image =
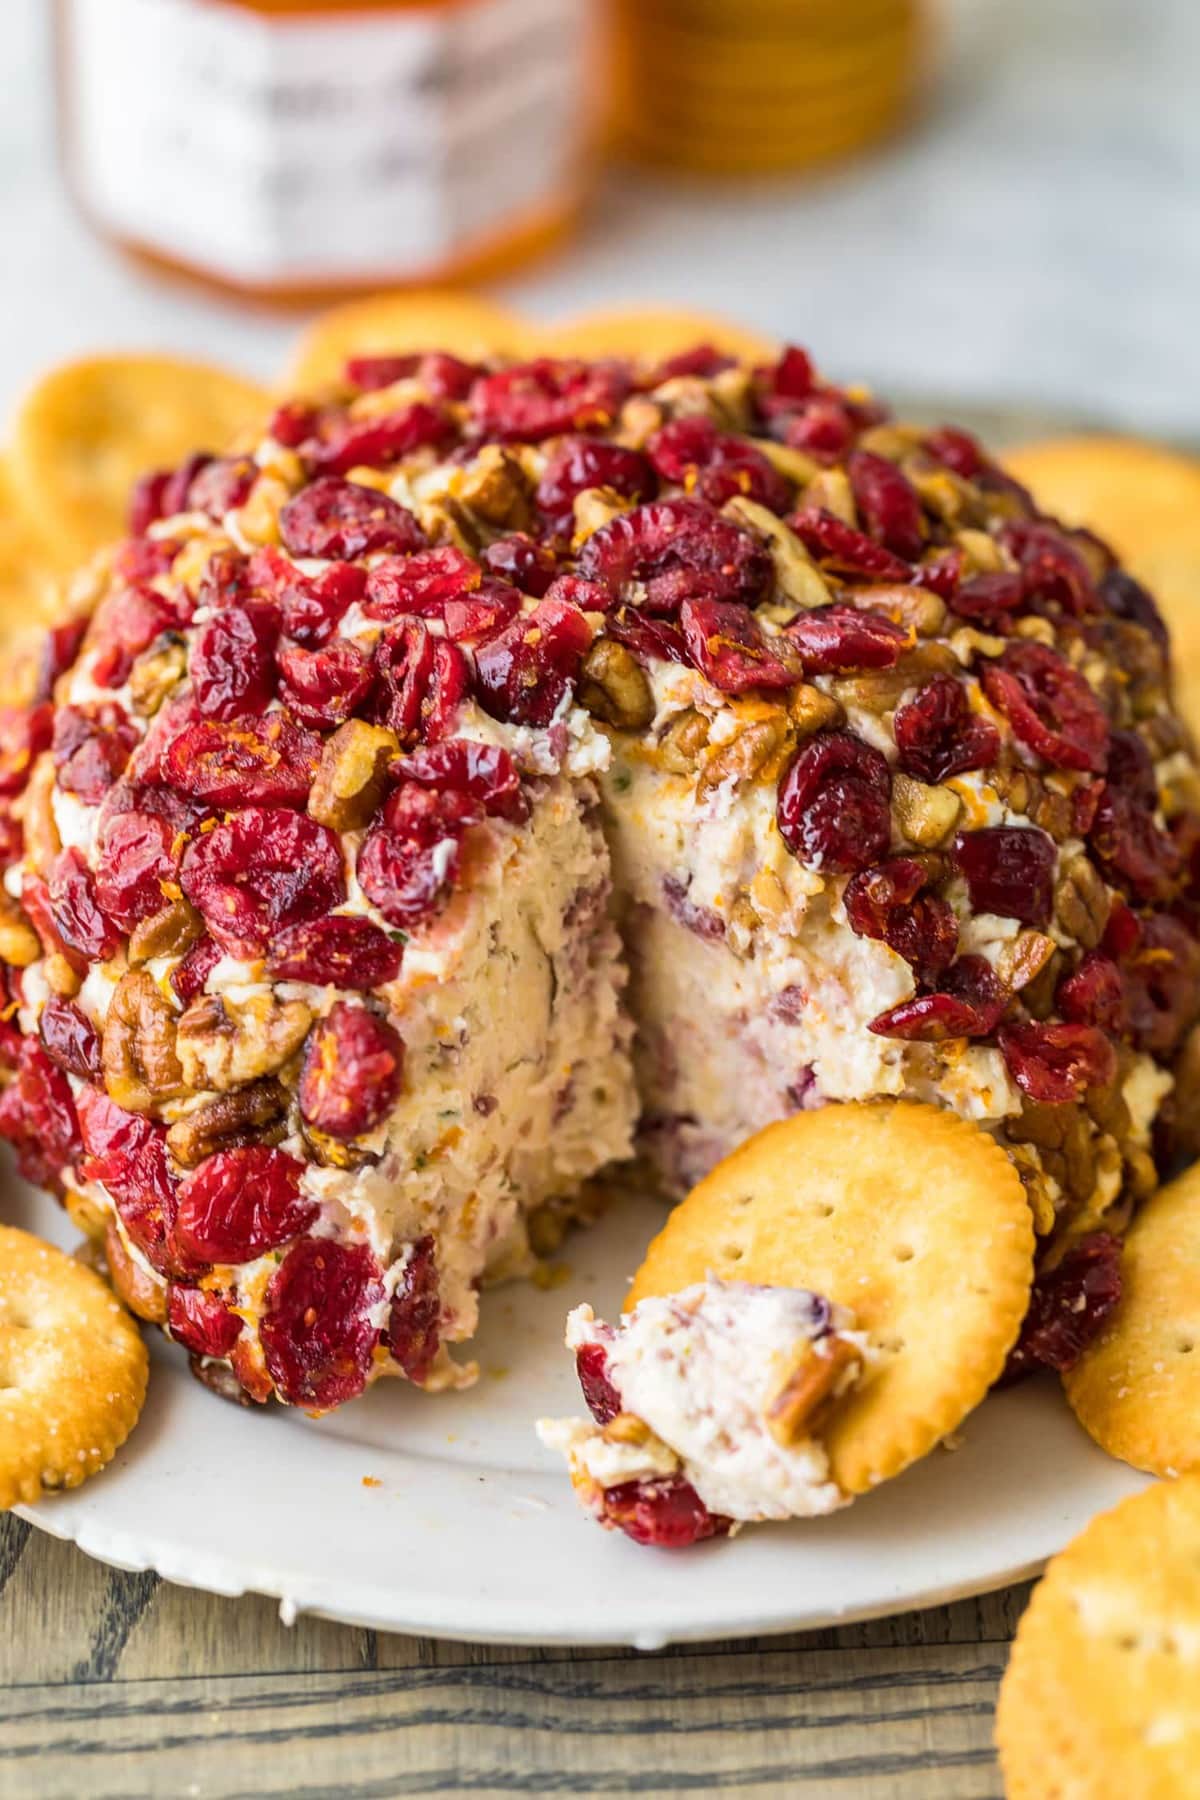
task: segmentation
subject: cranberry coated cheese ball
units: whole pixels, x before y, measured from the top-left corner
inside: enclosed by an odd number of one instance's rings
[[[445,354],[354,361],[339,392],[280,408],[258,446],[147,479],[134,496],[131,537],[88,574],[90,623],[54,633],[37,702],[3,721],[5,1088],[0,1123],[25,1168],[104,1234],[115,1281],[142,1315],[163,1320],[210,1381],[322,1410],[388,1372],[434,1387],[471,1378],[447,1347],[471,1337],[481,1282],[528,1269],[599,1171],[638,1148],[668,1195],[681,1193],[751,1132],[794,1108],[892,1094],[937,1101],[992,1128],[1022,1171],[1049,1268],[1081,1268],[1080,1293],[1105,1287],[1124,1210],[1156,1180],[1150,1138],[1200,1001],[1191,744],[1171,707],[1165,635],[1152,601],[1093,536],[1061,530],[961,432],[895,426],[872,400],[821,383],[801,350],[752,369],[704,348],[653,370],[615,361],[470,367]],[[1054,1361],[1077,1296],[1045,1290],[1037,1354]]]

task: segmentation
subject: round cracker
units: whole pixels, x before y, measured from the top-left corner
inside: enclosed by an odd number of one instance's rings
[[[998,1698],[996,1737],[1008,1800],[1182,1800],[1200,1795],[1200,1477],[1150,1487],[1096,1518],[1049,1566],[1020,1623]]]
[[[1200,722],[1200,461],[1151,444],[1110,436],[1051,439],[1010,453],[1004,460],[1013,475],[1030,487],[1041,506],[1070,525],[1088,526],[1104,538],[1158,600],[1172,636],[1182,707],[1191,720]]]
[[[844,1492],[859,1493],[898,1473],[955,1428],[998,1378],[1027,1308],[1032,1277],[1034,1236],[1030,1211],[1017,1170],[995,1141],[978,1127],[946,1111],[916,1102],[829,1105],[767,1127],[727,1158],[676,1208],[648,1251],[625,1302],[627,1310],[645,1296],[673,1293],[714,1273],[722,1278],[808,1288],[855,1311],[855,1323],[880,1351],[879,1359],[835,1411],[825,1436],[832,1474]]]
[[[343,381],[346,361],[351,357],[442,350],[473,362],[505,351],[526,354],[531,329],[510,312],[477,296],[455,291],[421,290],[378,294],[331,308],[312,321],[299,341],[287,373],[287,386],[303,391],[319,391]]]
[[[263,424],[269,414],[270,398],[256,385],[223,369],[165,356],[108,355],[65,364],[43,377],[20,403],[15,421],[10,473],[23,514],[54,562],[78,562],[124,532],[130,491],[137,478],[151,469],[174,466],[195,450],[221,452],[244,431]]]
[[[1150,1197],[1136,1215],[1126,1237],[1122,1262],[1122,1298],[1100,1335],[1063,1379],[1068,1401],[1084,1428],[1109,1453],[1154,1475],[1174,1475],[1200,1469],[1200,1165],[1193,1165],[1185,1174]]]
[[[0,1225],[0,1508],[36,1500],[43,1491],[74,1487],[107,1464],[134,1427],[145,1399],[148,1354],[134,1323],[99,1276],[79,1262],[22,1230]]]

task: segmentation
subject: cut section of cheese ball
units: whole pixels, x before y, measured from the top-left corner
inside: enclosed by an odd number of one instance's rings
[[[1171,701],[1166,637],[1152,600],[1092,535],[1062,530],[962,432],[902,427],[859,390],[832,387],[796,348],[758,367],[704,345],[654,366],[626,358],[472,362],[443,351],[357,356],[327,394],[280,406],[250,449],[149,474],[132,495],[130,536],[82,575],[73,600],[91,623],[54,632],[33,702],[0,717],[4,1136],[99,1234],[122,1292],[190,1347],[208,1378],[320,1409],[388,1369],[429,1385],[457,1379],[444,1347],[470,1335],[480,1282],[520,1268],[634,1138],[667,1193],[680,1193],[753,1130],[797,1108],[890,1095],[934,1101],[983,1122],[1022,1171],[1048,1270],[1068,1245],[1114,1231],[1157,1177],[1149,1143],[1200,1010],[1195,763]]]

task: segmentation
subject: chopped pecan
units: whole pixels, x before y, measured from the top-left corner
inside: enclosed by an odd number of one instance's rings
[[[0,887],[0,959],[13,967],[24,968],[37,961],[42,952],[37,933],[18,902]]]
[[[42,972],[52,992],[62,997],[73,998],[81,989],[83,977],[65,955],[59,952],[55,952],[47,956],[42,966]]]
[[[995,791],[1013,813],[1025,815],[1060,844],[1075,834],[1074,810],[1070,795],[1049,786],[1038,777],[1022,769],[1015,768],[1010,770],[998,770],[990,777]]]
[[[1063,970],[1064,957],[1056,947],[1039,969],[1026,983],[1022,991],[1022,1003],[1033,1018],[1042,1021],[1049,1019],[1055,1010],[1056,989]]]
[[[1053,939],[1036,930],[1028,929],[1021,932],[1005,946],[997,962],[997,972],[1006,987],[1013,992],[1024,989],[1041,975],[1047,964],[1057,953]]]
[[[1035,1233],[1042,1238],[1052,1232],[1057,1222],[1058,1210],[1055,1196],[1051,1190],[1051,1179],[1043,1168],[1039,1149],[1033,1145],[1010,1141],[1008,1153],[1022,1181],[1031,1210]]]
[[[606,636],[599,636],[593,641],[582,663],[579,681],[579,698],[590,713],[614,727],[631,730],[643,730],[653,719],[655,708],[651,687],[640,664],[625,646]]]
[[[237,1002],[218,995],[201,995],[188,1006],[178,1023],[177,1048],[186,1081],[191,1089],[224,1092],[277,1072],[300,1049],[312,1021],[311,1009],[301,1000],[280,1001],[270,989],[262,989]]]
[[[55,770],[51,753],[47,751],[37,758],[18,808],[23,823],[26,858],[38,874],[47,879],[62,846],[52,806],[52,796],[55,785]]]
[[[603,1428],[603,1435],[606,1441],[639,1447],[648,1442],[652,1434],[646,1422],[633,1413],[619,1412]]]
[[[136,925],[129,939],[128,956],[131,964],[137,966],[159,956],[181,954],[202,935],[204,927],[201,915],[186,899],[180,897]]]
[[[766,771],[767,766],[783,749],[789,738],[787,716],[781,712],[748,724],[731,739],[712,750],[703,763],[698,780],[698,792],[704,794],[731,780],[741,784]]]
[[[111,1215],[90,1198],[68,1187],[63,1195],[63,1206],[71,1222],[84,1236],[95,1244],[104,1242]]]
[[[857,512],[850,483],[844,468],[829,468],[821,471],[810,481],[803,495],[804,507],[817,507],[832,514],[851,527],[857,527]]]
[[[472,512],[492,526],[507,530],[523,530],[528,528],[533,517],[530,484],[518,460],[500,445],[488,444],[482,447],[472,464],[464,469],[456,497]]]
[[[961,798],[949,786],[925,784],[898,771],[893,777],[892,800],[893,813],[903,835],[908,841],[922,848],[931,849],[942,843],[957,824],[962,808]]]
[[[867,672],[833,681],[833,692],[844,705],[879,715],[893,710],[907,689],[923,685],[935,675],[955,672],[959,666],[951,650],[940,642],[921,643],[901,657],[893,668]]]
[[[1086,949],[1093,949],[1099,944],[1107,922],[1110,906],[1110,896],[1106,885],[1087,855],[1079,854],[1064,862],[1054,892],[1055,918],[1061,929]]]
[[[574,526],[572,540],[573,549],[578,550],[589,537],[622,513],[631,509],[635,502],[609,487],[585,488],[575,495],[572,504]]]
[[[153,1279],[128,1253],[115,1223],[110,1219],[105,1236],[105,1257],[112,1286],[119,1297],[136,1316],[155,1324],[164,1324],[167,1314],[166,1285]]]
[[[154,715],[186,671],[186,648],[181,641],[169,640],[145,652],[135,660],[129,678],[130,700],[133,711],[143,717]]]
[[[670,772],[689,776],[695,771],[702,750],[708,742],[709,724],[705,716],[693,709],[688,709],[675,716],[665,730],[656,747],[657,761]]]
[[[1000,544],[983,529],[965,528],[956,532],[954,542],[964,555],[966,566],[963,574],[968,578],[976,574],[1003,572],[1010,565]]]
[[[796,535],[786,524],[766,507],[743,496],[738,496],[729,500],[722,509],[723,514],[764,541],[771,556],[778,595],[805,610],[828,604],[834,599],[831,591]]]
[[[1124,1144],[1132,1130],[1132,1118],[1122,1090],[1129,1068],[1122,1066],[1113,1082],[1100,1086],[1090,1086],[1085,1091],[1084,1102],[1090,1115],[1100,1129],[1108,1134],[1119,1144]]]
[[[308,800],[308,814],[321,824],[340,831],[360,829],[367,825],[385,793],[388,763],[399,752],[399,741],[392,731],[353,718],[341,725],[325,743]]]
[[[789,719],[794,730],[800,738],[808,737],[821,730],[836,728],[844,722],[845,712],[840,702],[814,685],[802,683],[791,690],[787,700]]]
[[[900,584],[879,584],[847,588],[844,598],[860,610],[881,611],[898,624],[908,628],[921,638],[936,637],[944,626],[947,609],[945,604],[936,594],[918,587]]]
[[[185,1091],[184,1074],[176,1048],[176,1026],[174,1012],[151,976],[144,970],[130,969],[122,976],[111,997],[104,1025],[101,1056],[105,1085],[112,1101],[129,1112],[147,1113],[164,1100],[175,1098]]]
[[[777,471],[800,487],[812,481],[820,472],[820,465],[803,451],[767,438],[754,438],[750,440],[754,448],[763,455]]]
[[[287,1093],[274,1078],[267,1078],[208,1100],[171,1125],[167,1133],[167,1145],[177,1162],[186,1167],[193,1167],[218,1150],[232,1149],[252,1143],[272,1145],[281,1141],[286,1132]]]
[[[924,507],[936,517],[952,527],[971,521],[978,516],[979,502],[978,490],[970,483],[946,468],[919,457],[906,457],[902,463],[902,470],[917,493]]]
[[[792,1446],[813,1434],[838,1389],[855,1377],[862,1365],[861,1350],[845,1338],[832,1334],[805,1347],[797,1363],[769,1405],[766,1414],[768,1428],[775,1439],[785,1447]]]

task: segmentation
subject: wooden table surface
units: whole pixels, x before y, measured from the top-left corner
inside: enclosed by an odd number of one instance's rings
[[[460,1793],[483,1795],[812,1794],[836,1800],[973,1800],[1001,1795],[990,1739],[996,1690],[1027,1588],[882,1621],[780,1638],[686,1647],[649,1656],[622,1650],[564,1651],[465,1645],[385,1634],[302,1618],[289,1629],[266,1598],[224,1599],[103,1566],[10,1516],[0,1516],[0,1795],[5,1800],[273,1797],[380,1796]]]

